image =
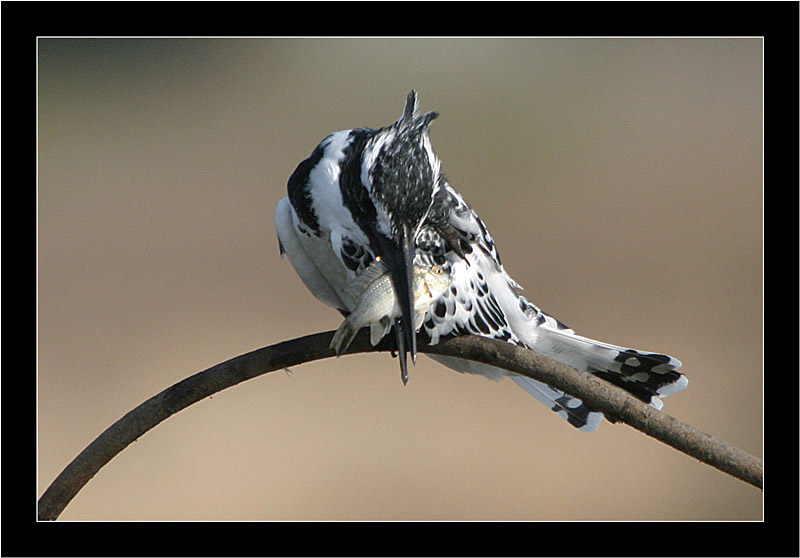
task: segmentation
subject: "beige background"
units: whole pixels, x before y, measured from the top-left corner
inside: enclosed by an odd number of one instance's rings
[[[330,131],[387,125],[400,116],[408,89],[419,90],[422,110],[438,110],[431,138],[451,182],[483,218],[497,242],[507,270],[525,289],[528,298],[584,335],[635,348],[668,352],[683,361],[690,389],[667,399],[664,411],[751,453],[762,455],[762,47],[759,39],[319,39],[78,40],[40,39],[39,44],[38,337],[39,495],[69,461],[111,423],[149,397],[191,374],[244,352],[305,334],[337,328],[340,317],[311,297],[279,254],[272,214],[293,169]],[[622,425],[604,424],[595,434],[579,434],[508,380],[498,383],[456,373],[421,357],[404,388],[394,360],[384,354],[319,361],[241,384],[189,408],[150,431],[101,470],[65,510],[62,519],[616,520],[761,520],[762,492]]]

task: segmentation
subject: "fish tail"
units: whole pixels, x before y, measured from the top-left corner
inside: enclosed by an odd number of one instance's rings
[[[337,357],[347,350],[355,337],[358,330],[353,327],[353,322],[348,318],[342,321],[342,323],[336,331],[329,346],[332,349],[336,352]]]

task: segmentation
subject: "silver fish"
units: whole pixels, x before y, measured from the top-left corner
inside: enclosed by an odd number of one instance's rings
[[[388,332],[394,320],[402,315],[388,269],[382,260],[378,257],[353,282],[349,288],[358,301],[356,307],[345,319],[333,336],[330,346],[338,356],[345,352],[361,327],[370,326],[370,342],[374,347]],[[446,292],[452,280],[451,275],[439,266],[413,265],[413,290],[414,296],[415,330],[419,330],[432,301]]]

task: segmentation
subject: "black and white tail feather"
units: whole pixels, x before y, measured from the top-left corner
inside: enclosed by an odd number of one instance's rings
[[[431,345],[453,335],[474,334],[518,344],[609,381],[660,410],[661,398],[688,387],[687,378],[678,371],[682,363],[671,356],[624,348],[580,336],[521,296],[521,287],[505,272],[497,249],[485,225],[447,181],[429,142],[428,127],[438,113],[417,114],[418,98],[413,90],[408,96],[402,116],[395,124],[377,129],[363,128],[336,132],[323,139],[308,159],[300,163],[288,182],[288,196],[279,201],[275,219],[282,257],[285,253],[305,285],[321,301],[347,315],[357,306],[350,286],[378,255],[389,267],[401,307],[408,307],[412,265],[441,265],[453,280],[449,289],[431,302],[419,330]],[[507,376],[579,430],[592,431],[598,427],[603,415],[578,399],[534,379],[480,363],[455,358],[430,355],[435,360],[460,372],[478,374],[497,380]],[[403,378],[407,380],[406,352],[417,353],[412,310],[393,322]]]

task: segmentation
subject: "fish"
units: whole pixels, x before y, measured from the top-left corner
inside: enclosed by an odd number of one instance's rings
[[[333,336],[330,346],[336,353],[337,357],[347,350],[359,330],[368,325],[370,326],[370,343],[374,346],[388,333],[395,319],[400,318],[402,314],[388,267],[379,256],[347,287],[357,300],[356,308],[346,317]],[[414,328],[418,331],[432,302],[446,292],[452,281],[450,274],[442,267],[438,265],[415,264],[413,268]]]

